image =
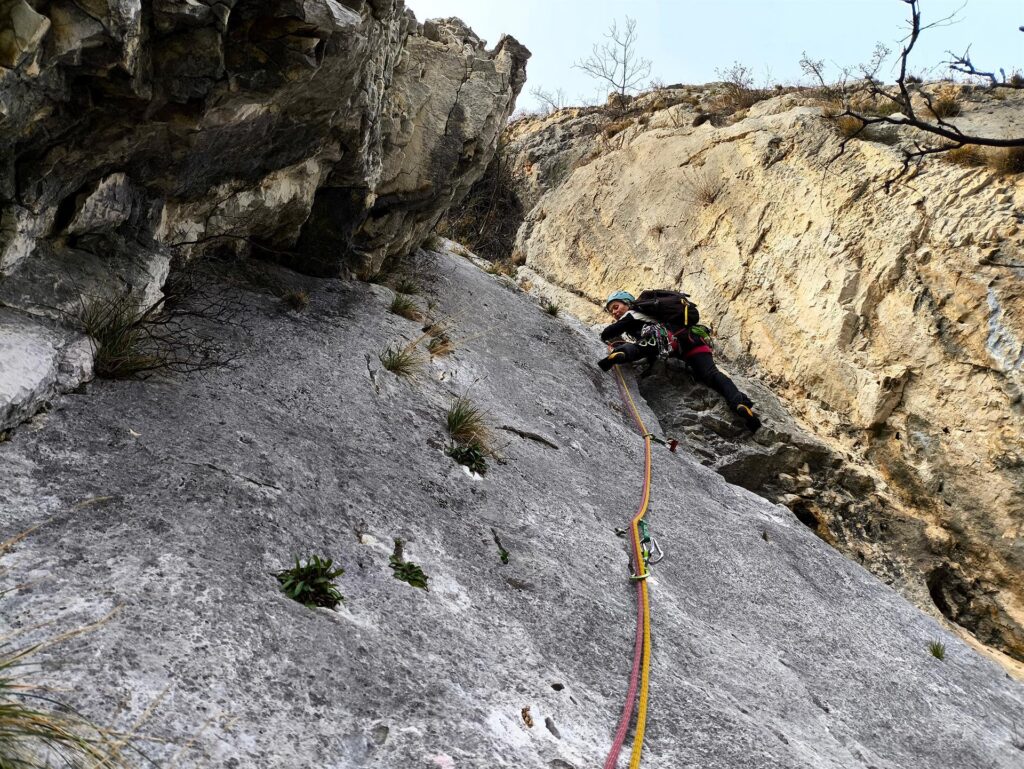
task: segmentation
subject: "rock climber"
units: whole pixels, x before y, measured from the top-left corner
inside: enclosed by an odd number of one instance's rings
[[[609,371],[612,366],[644,360],[651,362],[658,356],[675,357],[686,362],[698,380],[718,392],[727,402],[730,408],[741,417],[749,431],[756,432],[762,424],[754,413],[752,401],[715,365],[706,328],[697,324],[699,317],[696,306],[689,302],[687,295],[669,291],[644,291],[638,299],[626,291],[616,291],[606,299],[605,308],[616,320],[602,330],[600,339],[613,345],[613,351],[597,363],[602,370]]]

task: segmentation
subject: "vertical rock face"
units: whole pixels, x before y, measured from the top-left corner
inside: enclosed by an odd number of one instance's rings
[[[71,311],[83,296],[130,291],[142,301],[158,295],[170,261],[210,249],[275,257],[298,269],[321,274],[379,270],[385,260],[416,248],[450,204],[483,173],[525,78],[526,48],[506,37],[491,51],[457,19],[419,24],[400,0],[210,0],[184,2],[125,0],[8,2],[0,2],[0,305],[53,318]]]
[[[537,201],[519,234],[518,247],[533,270],[596,301],[616,288],[679,287],[689,291],[715,326],[722,354],[785,397],[792,411],[835,450],[870,472],[877,515],[868,541],[886,540],[887,559],[904,560],[909,594],[929,596],[938,608],[985,641],[1024,660],[1024,468],[1024,413],[1020,407],[1024,367],[1024,234],[1020,219],[1024,190],[1018,178],[936,160],[905,184],[882,185],[899,171],[898,134],[854,142],[836,159],[841,136],[817,108],[786,95],[758,105],[731,126],[693,125],[687,105],[645,110],[602,134],[590,129],[591,114],[563,113],[515,134],[510,154],[524,178],[524,194]],[[841,542],[864,521],[827,508],[806,511],[827,523]],[[965,103],[965,120],[992,110],[1018,115],[1024,106],[1016,96],[999,102]]]

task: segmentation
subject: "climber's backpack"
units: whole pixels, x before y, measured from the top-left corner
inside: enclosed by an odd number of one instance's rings
[[[632,308],[675,331],[684,328],[689,328],[699,323],[699,313],[695,304],[690,301],[687,294],[668,290],[644,290],[632,304]]]

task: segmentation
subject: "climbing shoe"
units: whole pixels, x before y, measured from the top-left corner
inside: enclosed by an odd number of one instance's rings
[[[614,366],[619,359],[625,358],[625,354],[621,352],[614,352],[598,362],[597,364],[601,370],[606,372],[610,370],[612,366]]]
[[[741,404],[736,407],[737,412],[742,418],[747,428],[751,433],[755,433],[761,426],[761,422],[753,412],[751,407],[745,404]]]

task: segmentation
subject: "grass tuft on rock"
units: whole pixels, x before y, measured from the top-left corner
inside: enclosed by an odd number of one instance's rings
[[[55,699],[52,690],[29,682],[18,670],[29,664],[28,659],[42,644],[19,648],[0,647],[0,766],[4,769],[76,769],[83,767],[114,769],[125,769],[130,765],[121,754],[123,750],[132,737],[115,735],[97,726]]]
[[[559,315],[560,309],[559,305],[556,303],[548,301],[544,306],[544,311],[551,316],[556,317]]]
[[[928,647],[930,653],[936,658],[940,660],[945,660],[946,648],[944,644],[938,641],[931,641]]]
[[[404,347],[396,347],[390,346],[380,353],[378,357],[385,369],[401,377],[410,377],[419,372],[423,365],[423,361],[421,357],[416,351],[414,346],[409,345]]]
[[[296,556],[294,567],[279,572],[275,575],[284,593],[294,600],[310,608],[323,607],[334,609],[344,598],[332,582],[344,573],[343,567],[335,567],[331,558],[322,558],[315,554],[309,556],[304,563]]]
[[[485,447],[489,432],[486,426],[484,411],[465,396],[460,396],[452,402],[446,415],[446,421],[447,431],[453,440],[467,445],[475,443],[481,447]]]
[[[408,296],[402,293],[396,293],[389,307],[390,312],[410,320],[418,321],[422,317],[419,309],[413,300]]]
[[[395,290],[400,294],[415,295],[420,293],[420,286],[414,279],[407,277],[399,277],[395,283]]]
[[[101,298],[82,302],[78,319],[85,332],[91,339],[94,350],[94,369],[97,377],[114,379],[134,377],[163,367],[165,361],[151,342],[151,337],[147,332],[147,324],[155,316],[155,312],[141,310],[131,296],[124,295],[111,298]]]

